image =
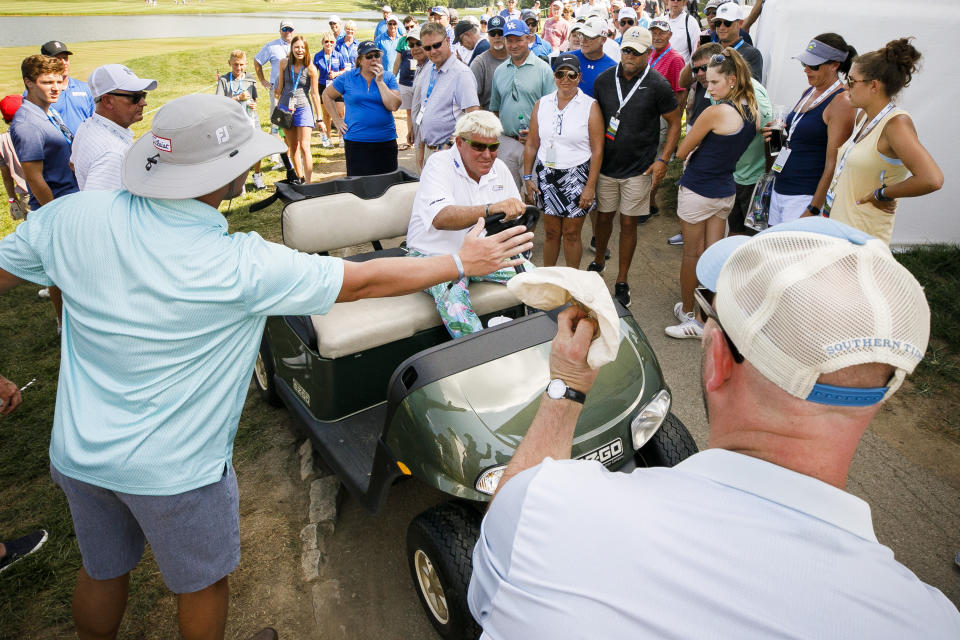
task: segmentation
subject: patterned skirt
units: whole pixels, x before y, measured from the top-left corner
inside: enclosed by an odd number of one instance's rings
[[[540,193],[538,197],[538,205],[545,214],[565,218],[581,217],[596,208],[596,201],[593,202],[588,210],[580,209],[579,204],[579,199],[586,185],[590,170],[590,164],[589,160],[577,166],[566,169],[556,169],[548,168],[538,159],[535,169]]]

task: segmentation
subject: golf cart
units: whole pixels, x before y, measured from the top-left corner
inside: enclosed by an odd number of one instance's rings
[[[456,340],[450,338],[429,295],[419,292],[403,296],[338,303],[324,316],[268,318],[253,379],[264,400],[275,406],[285,405],[305,428],[317,452],[354,498],[373,514],[382,509],[392,483],[408,475],[449,495],[450,500],[418,515],[408,526],[407,552],[412,578],[424,609],[443,638],[476,638],[480,633],[466,605],[472,554],[484,510],[506,466],[534,417],[548,380],[548,359],[559,310],[545,312],[527,308],[501,284],[478,282],[469,285],[473,305],[486,329]],[[576,427],[572,456],[595,461],[613,470],[628,472],[639,466],[671,466],[698,450],[686,427],[670,412],[671,397],[652,349],[630,312],[617,304],[622,339],[616,359],[601,370]],[[405,235],[417,186],[417,177],[402,170],[389,174],[306,185],[283,184],[282,234],[286,246],[314,254],[376,242],[377,250],[344,258],[357,261],[404,254],[401,247],[382,249],[380,242]]]

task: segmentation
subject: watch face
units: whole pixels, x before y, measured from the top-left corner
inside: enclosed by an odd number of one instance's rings
[[[554,399],[562,399],[568,386],[559,378],[550,381],[547,388],[547,392],[548,396]]]

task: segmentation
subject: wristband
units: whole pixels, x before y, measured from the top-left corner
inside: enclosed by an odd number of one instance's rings
[[[809,212],[813,215],[817,216],[821,214],[821,209],[811,204],[812,205],[808,205],[807,210]]]
[[[668,161],[660,157],[659,157],[657,158],[656,158],[655,162],[660,161],[658,162],[662,162],[666,165],[670,164],[668,162]]]
[[[465,276],[463,265],[461,260],[458,254],[454,253],[455,254],[451,254],[456,266],[458,272],[458,276],[457,281],[462,280]]]
[[[524,181],[528,181],[528,180],[532,181],[534,177],[533,174],[526,174],[522,176],[522,178]]]
[[[882,202],[890,202],[894,200],[894,198],[887,197],[885,194],[885,190],[886,186],[885,185],[877,189],[874,193],[874,197],[877,201]]]

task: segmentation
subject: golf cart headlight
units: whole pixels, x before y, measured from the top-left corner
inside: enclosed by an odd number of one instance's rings
[[[497,488],[500,480],[506,468],[506,465],[498,465],[489,468],[482,472],[478,478],[475,485],[476,489],[480,492],[489,495],[493,495]]]
[[[640,449],[653,435],[660,426],[668,414],[671,404],[671,397],[669,392],[665,389],[654,396],[648,404],[644,406],[641,410],[632,420],[630,425],[633,445],[634,450]]]

